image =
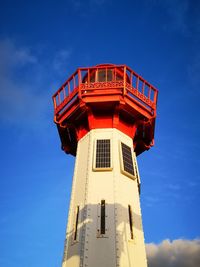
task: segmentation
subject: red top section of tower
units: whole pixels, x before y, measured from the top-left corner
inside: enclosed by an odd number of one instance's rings
[[[62,145],[62,150],[75,156],[78,139],[79,140],[92,129],[103,128],[116,128],[128,135],[133,139],[133,143],[134,149],[137,155],[150,148],[154,143],[154,129],[155,125],[157,97],[158,93],[157,89],[128,67],[124,65],[103,64],[92,67],[82,68],[77,69],[58,90],[53,96],[54,110],[54,121],[57,125]]]

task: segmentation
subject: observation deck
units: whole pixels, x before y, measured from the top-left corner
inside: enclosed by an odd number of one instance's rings
[[[120,65],[105,64],[92,67],[78,68],[66,81],[53,96],[54,110],[54,121],[57,125],[62,145],[62,149],[67,153],[76,155],[77,142],[88,132],[93,129],[100,128],[114,128],[118,129],[132,138],[134,149],[137,155],[150,148],[154,143],[154,132],[158,91],[155,87],[145,80],[126,65]]]

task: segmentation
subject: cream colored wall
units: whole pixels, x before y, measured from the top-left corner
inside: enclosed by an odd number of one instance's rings
[[[117,267],[147,267],[146,259],[140,207],[137,179],[132,179],[121,172],[120,163],[120,141],[132,148],[132,139],[116,129],[97,129],[91,131],[79,141],[75,166],[68,222],[67,233],[67,245],[66,243],[63,263],[63,267]],[[108,171],[94,171],[95,148],[95,141],[98,139],[111,139],[111,151],[112,169]],[[102,238],[98,233],[98,228],[100,224],[100,203],[103,198],[106,202],[106,233]],[[73,241],[73,230],[75,222],[77,205],[80,207],[78,230],[78,241]],[[131,205],[133,216],[133,229],[134,239],[130,239],[130,231],[128,211],[128,205]]]

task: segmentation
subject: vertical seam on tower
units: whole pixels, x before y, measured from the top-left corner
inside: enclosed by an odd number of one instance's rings
[[[117,210],[116,201],[116,193],[117,195],[116,180],[115,175],[116,171],[114,167],[113,170],[113,179],[114,195],[114,217],[115,233],[115,260],[116,264],[115,262],[116,267],[119,266],[118,263],[118,254],[117,237],[117,217],[116,208]],[[114,130],[113,128],[112,135],[112,140],[114,140]],[[112,158],[114,154],[113,151],[114,144],[112,147]],[[114,160],[113,157],[112,160]]]
[[[68,216],[68,220],[66,229],[66,233],[64,249],[63,257],[63,261],[62,265],[67,259],[67,253],[69,245],[70,237],[68,233],[70,232],[69,229],[72,224],[71,225],[72,219],[72,211],[74,206],[73,202],[74,203],[75,186],[77,177],[76,172],[77,174],[77,162],[78,162],[76,159],[75,163],[74,174],[72,182],[72,189],[71,193],[69,209]],[[77,155],[79,155],[78,150],[79,152],[79,144],[77,147]]]
[[[88,191],[89,171],[90,163],[89,165],[90,158],[91,154],[90,156],[91,137],[91,130],[89,133],[89,138],[88,153],[87,168],[86,175],[85,192],[84,204],[83,211],[83,229],[82,233],[80,251],[81,249],[80,258],[80,267],[88,266],[89,265],[85,262],[87,257],[88,260],[88,255],[86,255],[85,247],[88,242],[86,234],[88,235],[87,232],[87,228],[86,230],[87,225],[87,221],[88,209],[87,204],[88,206]]]

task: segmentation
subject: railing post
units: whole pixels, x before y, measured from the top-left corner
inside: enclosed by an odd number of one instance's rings
[[[124,66],[124,82],[123,93],[123,97],[126,93],[126,66]]]
[[[53,96],[54,109],[55,111],[57,107],[56,99],[56,96]]]
[[[73,84],[74,86],[73,91],[76,87],[75,80],[75,76],[73,74]]]
[[[60,91],[58,93],[58,98],[59,106],[61,104]]]
[[[67,91],[69,97],[70,94],[70,85],[68,80],[67,85]]]
[[[81,71],[82,70],[78,69],[78,96],[80,100],[81,98]]]
[[[66,91],[64,86],[63,85],[62,89],[64,97],[65,100],[66,97]]]
[[[145,95],[145,82],[143,80],[142,90],[142,94]]]
[[[151,100],[151,86],[148,86],[149,90],[148,91],[148,99]]]
[[[157,97],[158,91],[156,91],[158,90],[154,91],[154,97],[153,101],[156,106],[157,102]]]
[[[139,77],[137,75],[136,82],[136,90],[140,89],[138,88],[139,84]]]
[[[88,69],[88,84],[90,84],[90,69]]]
[[[133,75],[131,71],[130,73],[130,81],[131,89],[133,86]]]

